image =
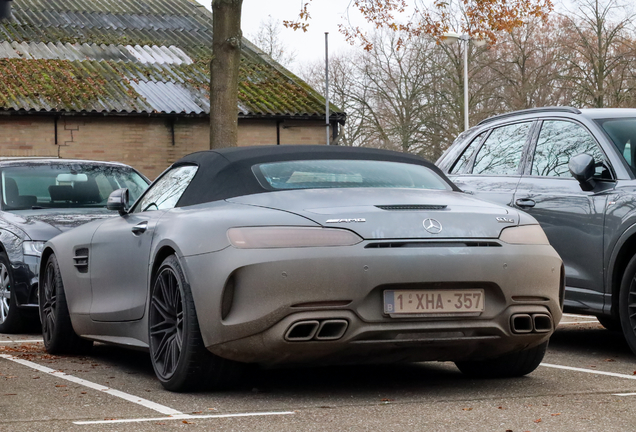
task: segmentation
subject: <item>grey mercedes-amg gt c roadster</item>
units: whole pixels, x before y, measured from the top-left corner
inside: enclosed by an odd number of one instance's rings
[[[244,363],[264,365],[423,361],[454,361],[462,372],[471,376],[510,377],[531,373],[542,360],[550,337],[561,317],[564,281],[562,262],[535,219],[518,210],[477,200],[459,190],[433,165],[416,156],[382,150],[323,146],[270,146],[197,152],[174,163],[129,207],[127,189],[119,189],[109,196],[109,209],[119,211],[120,217],[95,221],[62,234],[47,242],[42,253],[39,300],[45,345],[50,353],[87,352],[94,340],[149,351],[156,375],[166,389],[179,391],[231,385]]]

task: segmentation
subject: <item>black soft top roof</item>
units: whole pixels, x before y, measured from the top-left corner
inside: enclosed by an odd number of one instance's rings
[[[254,165],[273,162],[299,160],[318,160],[333,159],[389,161],[421,165],[431,169],[447,182],[453,190],[460,191],[435,165],[418,156],[392,151],[366,148],[317,145],[283,145],[279,146],[263,146],[230,148],[197,152],[186,156],[174,163],[173,167],[184,165],[198,165],[199,169],[177,204],[181,207],[246,195],[267,192],[260,184],[251,170]]]

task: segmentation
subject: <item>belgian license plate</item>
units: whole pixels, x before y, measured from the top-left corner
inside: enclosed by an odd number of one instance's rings
[[[384,314],[431,314],[468,313],[483,312],[485,299],[483,289],[468,289],[466,290],[390,290],[384,291]]]

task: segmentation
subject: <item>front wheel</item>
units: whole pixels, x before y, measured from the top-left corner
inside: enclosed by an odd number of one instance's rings
[[[23,318],[17,304],[17,300],[13,288],[13,278],[10,263],[6,253],[0,253],[0,333],[20,333],[23,329]]]
[[[631,350],[636,354],[636,254],[630,261],[627,266],[622,279],[619,296],[619,310],[620,322],[623,334]]]
[[[44,345],[47,351],[52,354],[86,354],[93,347],[93,342],[79,337],[73,329],[67,304],[64,286],[56,257],[53,253],[48,259],[43,273],[40,277],[39,288],[39,306]]]
[[[492,359],[477,361],[469,361],[455,362],[460,371],[464,374],[471,377],[482,378],[507,378],[524,376],[534,371],[540,364],[544,357],[549,342],[547,341],[537,346],[526,350],[505,355]]]
[[[209,352],[205,347],[201,336],[193,298],[178,259],[173,255],[166,258],[153,279],[150,301],[149,322],[149,345],[152,364],[156,375],[165,389],[179,392],[221,387],[226,385],[236,376],[239,369],[239,364],[221,358]]]

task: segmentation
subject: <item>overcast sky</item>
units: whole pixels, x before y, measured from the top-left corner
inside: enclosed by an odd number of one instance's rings
[[[349,46],[338,30],[338,23],[346,23],[346,17],[348,1],[338,0],[315,0],[311,5],[310,14],[311,18],[308,32],[296,31],[284,28],[281,33],[286,45],[296,52],[296,64],[319,60],[324,62],[324,44],[325,38],[324,33],[329,31],[329,41],[330,55],[339,51],[346,50]],[[242,29],[245,37],[256,33],[262,20],[266,20],[269,14],[279,21],[296,19],[301,6],[302,0],[243,0],[242,12]],[[352,10],[351,20],[361,26],[364,20]],[[211,0],[196,0],[210,9]]]

